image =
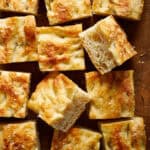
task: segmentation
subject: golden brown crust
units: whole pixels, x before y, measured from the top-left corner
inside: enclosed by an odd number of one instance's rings
[[[36,132],[36,127],[35,122],[29,121],[24,123],[11,124],[7,124],[1,125],[1,130],[0,128],[2,134],[0,136],[2,143],[1,147],[2,149],[3,150],[38,150],[38,142]]]
[[[120,65],[130,58],[134,56],[137,53],[132,46],[128,41],[125,32],[123,30],[115,20],[113,16],[109,16],[98,24],[99,27],[97,28],[100,28],[102,36],[103,37],[108,39],[108,43],[110,41],[112,44],[109,49],[112,53],[112,54],[115,59],[117,64]]]
[[[26,17],[26,18],[24,22],[24,28],[25,40],[26,42],[24,55],[27,55],[27,59],[30,61],[31,60],[37,60],[37,49],[36,34],[36,25],[35,18],[32,17],[34,16],[30,16]]]
[[[23,0],[25,1],[17,0],[0,0],[0,10],[3,11],[10,11],[23,13],[36,14],[38,10],[38,0]]]
[[[55,130],[54,133],[52,143],[51,150],[71,150],[69,149],[74,150],[80,149],[89,150],[99,150],[100,146],[100,142],[101,134],[87,129],[74,127],[75,128],[72,128],[66,133],[59,131]]]
[[[32,110],[39,114],[39,117],[43,119],[44,121],[50,125],[55,128],[63,131],[67,131],[85,109],[85,105],[89,102],[90,99],[88,94],[79,88],[75,83],[65,76],[66,75],[60,74],[50,73],[49,75],[38,84],[35,91],[32,95],[30,101],[29,99],[28,107]]]
[[[29,88],[30,78],[30,74],[28,73],[10,72],[6,71],[0,71],[0,117],[9,117],[24,118],[26,115],[26,105],[28,98]]]
[[[84,56],[83,47],[82,49],[81,42],[78,35],[82,30],[82,25],[80,24],[77,25],[73,25],[62,27],[58,26],[52,27],[37,27],[38,37],[37,36],[38,44],[39,64],[41,72],[42,71],[47,71],[66,70],[81,70],[85,69]]]
[[[133,47],[128,41],[125,33],[121,28],[117,22],[115,20],[113,16],[109,16],[98,22],[93,26],[86,30],[80,33],[80,38],[81,36],[82,43],[90,58],[93,63],[99,72],[102,74],[109,72],[115,67],[120,65],[124,63],[124,62],[132,57],[136,54],[136,52]]]
[[[35,61],[37,60],[37,56],[36,39],[36,25],[34,16],[28,16],[24,17],[12,17],[4,19],[0,19],[0,60],[0,64],[12,63],[16,62]]]
[[[93,3],[92,9],[95,14],[106,15],[115,15],[120,17],[127,18],[135,20],[140,20],[142,12],[143,12],[144,0],[94,0]]]
[[[145,128],[143,118],[137,117],[136,117],[132,119],[127,121],[123,121],[111,123],[105,123],[100,125],[104,138],[105,149],[108,150],[116,149],[119,150],[129,150],[133,149],[140,150],[146,150],[146,145],[145,147],[146,139],[145,131],[144,126]]]
[[[81,1],[73,0],[69,0],[71,1],[65,0],[45,0],[45,2],[47,10],[47,14],[49,21],[49,22],[51,25],[61,23],[67,22],[73,20],[79,19],[91,16],[92,15],[91,6],[90,0],[79,0]]]
[[[86,85],[88,93],[91,95],[92,99],[90,106],[89,114],[89,118],[92,119],[108,119],[124,117],[132,117],[134,114],[135,105],[134,94],[133,74],[133,71],[129,70],[131,71],[114,71],[110,73],[104,75],[100,75],[97,71],[93,72],[86,73]]]

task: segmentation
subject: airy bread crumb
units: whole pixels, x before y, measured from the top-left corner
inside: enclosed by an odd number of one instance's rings
[[[133,47],[128,41],[125,33],[118,24],[115,20],[113,16],[109,16],[99,21],[93,26],[80,33],[80,35],[79,35],[82,41],[82,43],[90,58],[92,62],[99,72],[102,74],[109,72],[114,68],[122,64],[127,60],[134,56],[134,55],[138,53],[135,51]]]

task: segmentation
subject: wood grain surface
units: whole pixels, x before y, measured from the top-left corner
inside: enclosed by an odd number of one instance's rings
[[[150,0],[145,0],[144,12],[141,21],[132,21],[120,19],[116,19],[123,28],[127,34],[129,40],[135,47],[138,53],[136,56],[125,63],[121,66],[114,70],[118,70],[135,69],[135,83],[136,105],[136,110],[135,115],[144,117],[146,127],[147,143],[147,150],[150,150]],[[47,73],[41,73],[39,70],[37,61],[32,63],[23,63],[4,65],[0,65],[0,68],[6,70],[20,71],[31,72],[32,74],[31,91],[30,95],[33,92],[37,84]],[[50,146],[53,132],[53,129],[37,117],[33,112],[29,111],[28,117],[24,120],[32,119],[37,121],[37,125],[41,146],[41,150],[50,150]],[[94,66],[91,63],[86,53],[86,64],[87,68],[85,71],[81,71],[63,72],[74,81],[81,87],[85,90],[85,83],[84,74],[86,71],[95,70]],[[46,17],[46,11],[43,0],[40,0],[40,4],[39,15],[36,17],[38,26],[48,26],[48,21]],[[93,130],[97,130],[97,122],[95,121],[88,120],[87,114],[88,113],[84,112],[79,119],[76,124],[93,129]],[[103,17],[95,16],[92,18],[85,19],[77,22],[71,22],[67,24],[83,23],[84,29],[94,24],[94,23]],[[21,14],[9,13],[1,13],[1,18],[11,16],[19,15]],[[0,119],[0,122],[11,122],[18,121],[17,119]]]

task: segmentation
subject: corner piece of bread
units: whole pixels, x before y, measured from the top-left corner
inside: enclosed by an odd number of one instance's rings
[[[62,74],[52,73],[50,73],[47,77],[42,80],[37,86],[35,91],[32,95],[30,101],[29,99],[28,107],[35,112],[38,113],[40,118],[44,120],[47,124],[51,125],[53,128],[66,132],[75,122],[79,117],[86,107],[86,104],[91,100],[88,94],[85,92],[66,76]]]
[[[29,92],[30,86],[30,78],[31,74],[30,73],[18,72],[6,71],[0,70],[0,117],[8,117],[21,118],[25,118],[27,114],[27,104]]]
[[[40,0],[22,0],[24,1],[20,0],[0,0],[0,11],[16,12],[20,13],[33,14],[37,14],[38,8],[38,1]]]
[[[38,57],[37,53],[36,36],[36,24],[35,17],[31,15],[28,16],[16,17],[1,18],[0,21],[0,64],[14,63],[21,62],[33,61],[37,61]]]
[[[133,20],[139,20],[141,19],[142,11],[143,13],[144,0],[110,0],[112,1],[108,0],[94,0],[93,2],[92,9],[93,13],[99,15],[113,15],[118,16],[122,18],[125,18]]]
[[[133,70],[127,70],[125,71],[113,71],[109,73],[102,75],[98,72],[95,71],[86,73],[85,75],[86,81],[86,87],[88,92],[92,99],[90,103],[89,112],[89,118],[92,119],[108,119],[125,118],[132,117],[134,116],[135,106],[134,89]]]
[[[92,16],[92,13],[91,4],[90,0],[45,0],[45,4],[47,9],[47,15],[50,25],[61,24],[59,23],[69,22],[69,21],[81,19],[86,18]]]
[[[128,41],[125,33],[121,28],[117,22],[115,20],[113,16],[109,16],[99,21],[93,26],[80,33],[80,35],[79,35],[82,41],[82,43],[90,58],[92,62],[99,72],[102,74],[109,72],[114,68],[122,64],[127,60],[134,56],[134,55],[138,53],[135,51],[133,47]]]
[[[69,131],[65,133],[57,130],[54,131],[51,147],[51,149],[49,150],[99,150],[100,148],[100,144],[101,134],[97,132],[87,129],[78,127],[74,127],[69,130]]]
[[[119,149],[138,150],[146,150],[146,140],[145,127],[143,118],[139,117],[135,117],[129,120],[124,121],[120,121],[105,123],[99,123],[99,127],[102,132],[104,139],[104,145],[106,150],[118,149],[121,150]]]
[[[85,70],[84,53],[83,48],[79,37],[79,33],[82,32],[82,24],[77,24],[75,25],[62,26],[44,27],[37,27],[37,37],[38,49],[39,63],[39,67],[41,71],[55,71],[74,70]]]
[[[25,121],[27,122],[14,123],[0,124],[0,150],[39,150],[40,148],[38,141],[38,137],[36,127],[36,123],[33,121]]]

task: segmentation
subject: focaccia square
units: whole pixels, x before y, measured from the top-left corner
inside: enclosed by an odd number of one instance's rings
[[[54,71],[59,70],[63,71],[64,70],[81,70],[85,69],[84,54],[84,52],[82,46],[81,41],[78,35],[82,30],[82,24],[78,24],[76,25],[72,25],[63,27],[59,26],[47,27],[38,27],[37,30],[38,53],[39,57],[39,66],[41,71]]]
[[[109,123],[104,123],[99,125],[101,129],[104,139],[105,150],[146,150],[146,142],[145,127],[144,123],[143,118],[139,117],[135,117],[130,120],[124,121],[120,121]]]
[[[47,15],[50,25],[52,25],[66,22],[79,19],[85,18],[93,15],[92,14],[91,4],[90,0],[45,0],[45,2],[47,10]]]
[[[134,56],[136,53],[136,52],[133,47],[128,41],[125,33],[121,28],[117,22],[115,20],[113,16],[109,16],[99,21],[93,26],[86,30],[80,33],[80,38],[81,36],[82,43],[90,58],[92,62],[100,73],[103,74],[109,72],[114,68],[122,64],[127,60]]]
[[[114,71],[104,75],[102,75],[95,71],[87,73],[86,72],[85,78],[86,76],[86,88],[92,99],[90,104],[89,117],[91,119],[111,119],[125,117],[133,117],[134,115],[135,106],[134,91],[133,75],[133,71],[131,70],[127,70],[129,71]]]
[[[37,86],[35,91],[32,95],[30,101],[29,99],[28,107],[35,112],[38,113],[39,117],[45,121],[48,125],[50,125],[54,128],[65,132],[72,126],[79,117],[81,113],[85,110],[86,106],[86,105],[90,100],[90,99],[89,95],[80,88],[71,80],[66,76],[62,74],[52,73],[50,73],[47,77],[42,80]]]
[[[16,123],[0,124],[0,150],[39,150],[38,137],[36,131],[36,123],[32,121],[28,121],[26,122]]]
[[[17,12],[24,13],[33,14],[37,14],[38,8],[38,0],[0,0],[0,11],[6,11]]]
[[[142,12],[143,12],[144,0],[94,0],[93,2],[92,9],[94,14],[103,15],[115,15],[120,17],[127,18],[134,20],[140,20]]]
[[[100,142],[101,134],[97,132],[87,129],[77,127],[73,127],[66,133],[59,131],[55,130],[54,133],[52,141],[51,148],[50,150],[99,150],[100,148]]]
[[[14,63],[18,62],[35,61],[37,60],[37,56],[36,39],[36,26],[35,17],[33,16],[26,16],[22,17],[12,17],[1,19],[0,20],[0,64]]]
[[[30,73],[13,72],[5,71],[0,71],[0,117],[7,117],[24,118],[26,115],[26,110],[29,91],[30,85]]]

